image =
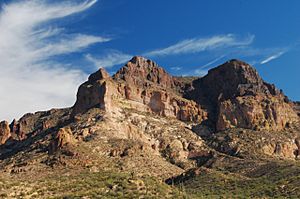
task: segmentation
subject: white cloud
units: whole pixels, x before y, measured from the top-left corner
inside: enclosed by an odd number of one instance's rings
[[[197,76],[201,76],[199,77],[205,76],[208,72],[208,70],[201,69],[197,69],[193,71],[193,74]]]
[[[106,42],[110,40],[111,39],[99,37],[87,35],[77,34],[75,35],[69,36],[68,38],[64,39],[62,39],[53,44],[48,44],[46,45],[42,48],[38,49],[37,54],[37,55],[43,59],[53,56],[67,54],[79,51],[95,43]]]
[[[286,52],[284,51],[280,51],[282,52],[279,52],[270,56],[266,58],[262,61],[261,60],[260,64],[265,64],[271,61],[280,57],[281,56]]]
[[[88,54],[85,56],[87,60],[94,64],[95,67],[98,68],[102,67],[107,68],[112,67],[119,64],[123,64],[130,60],[132,57],[131,55],[122,53],[122,52],[113,50],[115,51],[108,52],[107,54],[106,54],[100,57],[95,57],[90,54]]]
[[[182,67],[171,67],[170,69],[174,71],[178,71],[182,69]]]
[[[181,74],[181,76],[185,77],[192,76],[202,77],[206,75],[208,72],[208,70],[203,69],[199,68],[194,70],[189,71],[186,73]]]
[[[75,1],[66,1],[54,3],[49,0],[28,0],[26,1],[13,1],[13,3],[3,4],[0,14],[0,90],[1,94],[0,103],[0,119],[8,119],[17,118],[27,112],[48,109],[54,107],[61,107],[70,106],[74,103],[76,91],[79,84],[86,78],[86,74],[81,71],[72,69],[67,65],[62,64],[49,60],[54,56],[58,56],[80,51],[93,44],[107,41],[110,39],[101,37],[82,34],[76,34],[68,35],[63,28],[51,27],[52,20],[57,20],[86,10],[95,4],[97,0]]]
[[[236,36],[232,34],[226,34],[228,35],[211,36],[213,37],[205,38],[197,38],[187,39],[165,48],[159,49],[145,53],[144,55],[147,56],[159,56],[174,55],[181,54],[194,53],[222,48],[237,46],[245,46],[249,45],[253,42],[254,38],[254,35],[248,35],[247,37],[243,38],[239,38]]]
[[[209,62],[201,67],[201,69],[207,68],[211,66],[211,65],[216,63],[225,57],[227,56],[223,55],[221,56],[220,56]]]
[[[241,47],[250,45],[254,39],[254,35],[249,35],[243,38],[236,36],[232,34],[228,34],[226,35],[222,35],[214,36],[207,38],[199,38],[187,39],[165,48],[158,49],[153,51],[149,51],[142,54],[142,56],[149,57],[166,56],[171,55],[182,54],[195,53],[213,50],[223,50],[228,47]],[[116,50],[104,54],[100,57],[94,57],[93,55],[89,54],[86,55],[86,59],[91,62],[97,67],[111,67],[120,64],[124,63],[129,60],[132,56],[121,52]],[[223,55],[212,62],[207,64],[207,66],[212,64],[216,62],[220,59],[224,57]],[[170,70],[180,70],[180,67],[174,67]]]

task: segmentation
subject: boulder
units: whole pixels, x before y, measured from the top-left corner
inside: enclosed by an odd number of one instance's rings
[[[7,140],[11,137],[11,134],[8,122],[7,121],[4,121],[0,122],[0,145],[1,145],[5,144]]]
[[[49,154],[53,154],[61,149],[62,149],[66,147],[74,145],[77,141],[74,137],[72,132],[70,128],[63,128],[59,129],[55,136],[55,138],[50,142],[49,147]]]

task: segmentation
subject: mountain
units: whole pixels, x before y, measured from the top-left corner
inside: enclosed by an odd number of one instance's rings
[[[156,63],[143,57],[135,56],[111,77],[102,67],[90,76],[79,88],[75,105],[69,108],[52,110],[26,114],[18,121],[14,120],[10,124],[6,121],[0,122],[0,192],[2,197],[13,198],[26,196],[43,198],[54,197],[100,197],[131,198],[142,197],[191,198],[224,196],[229,197],[300,197],[298,181],[300,170],[298,159],[300,148],[300,102],[293,102],[272,84],[264,82],[255,69],[247,63],[237,60],[231,60],[211,70],[203,77],[176,77],[169,74]]]

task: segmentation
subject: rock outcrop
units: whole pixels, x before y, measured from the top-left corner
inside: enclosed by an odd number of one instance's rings
[[[87,82],[86,82],[79,87],[77,95],[77,99],[75,104],[73,107],[72,115],[74,116],[77,114],[83,113],[92,108],[99,108],[110,112],[113,107],[109,106],[111,105],[111,100],[113,96],[118,94],[116,88],[109,75],[105,70],[106,69],[101,68],[96,72],[90,75]]]
[[[60,128],[56,134],[55,138],[50,142],[49,147],[49,154],[53,154],[61,149],[62,149],[69,146],[73,145],[76,143],[76,139],[74,137],[72,132],[70,128]]]
[[[163,68],[159,66],[154,62],[150,60],[143,57],[137,56],[135,56],[124,66],[115,74],[113,78],[116,80],[122,80],[129,84],[131,84],[142,87],[144,86],[148,88],[149,84],[153,83],[157,86],[160,86],[164,88],[174,88],[174,82],[173,77],[166,72]]]
[[[201,105],[183,98],[175,92],[175,84],[172,76],[168,74],[165,70],[152,61],[141,57],[134,57],[111,78],[105,70],[101,69],[89,77],[88,81],[81,85],[78,91],[77,100],[74,106],[72,115],[80,114],[85,112],[91,108],[100,108],[108,112],[111,112],[118,108],[118,104],[122,103],[124,106],[124,103],[130,108],[136,109],[164,116],[176,118],[183,121],[189,121],[200,122],[207,119],[207,113],[201,107]]]
[[[7,121],[2,121],[0,124],[0,145],[5,144],[8,139],[10,138],[13,140],[18,140],[20,141],[26,139],[26,134],[27,134],[33,131],[30,131],[35,128],[36,122],[31,116],[31,114],[25,114],[19,121],[13,120],[10,125]]]
[[[272,130],[279,131],[290,125],[292,123],[298,120],[297,116],[288,103],[285,103],[283,99],[279,97],[259,95],[254,96],[240,96],[233,99],[224,101],[220,103],[219,109],[219,113],[217,123],[217,130],[225,130],[229,128],[237,127],[258,130]]]
[[[164,69],[154,62],[148,59],[136,56],[134,57],[118,71],[112,77],[102,68],[89,76],[88,80],[79,87],[76,102],[70,110],[72,114],[54,109],[50,111],[24,115],[19,121],[14,120],[8,127],[6,122],[2,122],[0,132],[0,144],[4,144],[10,137],[13,140],[20,141],[24,140],[44,130],[50,129],[60,123],[69,122],[70,117],[74,122],[83,114],[95,107],[102,110],[107,114],[117,114],[122,110],[127,109],[136,110],[161,116],[174,118],[186,122],[193,122],[199,124],[205,121],[211,126],[215,127],[216,131],[221,131],[232,128],[243,128],[257,130],[279,131],[293,123],[299,121],[299,103],[291,103],[284,94],[273,85],[264,82],[253,67],[241,61],[235,60],[231,60],[216,68],[210,70],[208,74],[201,78],[185,78],[174,77],[167,73]],[[54,114],[52,119],[43,119]],[[61,122],[59,118],[64,118]]]
[[[296,112],[299,117],[300,117],[300,102],[295,102],[291,105],[294,107],[294,111]]]
[[[194,81],[194,90],[187,94],[189,98],[191,98],[209,108],[210,118],[215,124],[217,131],[238,127],[242,128],[272,130],[278,131],[283,129],[289,124],[298,120],[297,116],[290,105],[286,96],[273,85],[264,82],[255,69],[246,63],[236,60],[232,60],[220,66],[209,71],[207,76]]]
[[[232,60],[212,70],[205,77],[173,77],[162,68],[152,61],[141,57],[134,57],[112,77],[102,68],[89,76],[88,80],[79,87],[76,102],[73,107],[26,114],[20,119],[12,122],[0,122],[0,177],[16,179],[17,184],[3,181],[3,185],[16,185],[9,189],[5,186],[2,190],[13,191],[31,184],[41,187],[39,182],[45,183],[41,176],[47,179],[52,175],[51,184],[66,182],[57,180],[57,176],[62,176],[68,182],[80,177],[83,184],[97,178],[103,179],[103,174],[113,172],[111,176],[107,176],[110,185],[103,188],[96,187],[97,194],[106,197],[101,192],[109,194],[108,197],[115,196],[114,190],[120,189],[123,195],[132,195],[132,186],[126,194],[122,186],[113,188],[116,182],[135,184],[134,177],[149,176],[160,181],[182,174],[179,180],[188,180],[196,176],[199,188],[207,182],[219,182],[232,190],[232,183],[241,182],[241,187],[250,187],[259,179],[265,180],[271,174],[265,172],[272,170],[276,173],[283,171],[290,177],[272,184],[272,190],[283,182],[289,182],[291,177],[300,173],[299,167],[300,153],[300,125],[299,121],[300,103],[292,102],[279,90],[273,85],[264,82],[253,67],[241,61]],[[30,190],[28,197],[38,197],[38,193],[55,193],[57,189],[47,191],[44,186],[35,194]],[[142,182],[137,182],[147,198],[152,189],[145,188]],[[83,195],[75,195],[79,197],[94,197],[85,195],[89,192],[78,189]],[[130,174],[130,180],[118,178],[124,174]],[[169,193],[161,198],[182,196]],[[84,178],[92,173],[96,175],[87,180]],[[293,163],[297,169],[290,174]],[[67,197],[64,192],[56,197]],[[30,182],[24,181],[28,177],[32,178]],[[171,179],[170,183],[176,182],[176,178]],[[288,190],[282,190],[285,197]],[[247,178],[248,184],[243,183]],[[21,197],[25,197],[22,191]],[[223,181],[230,184],[225,185]],[[158,196],[155,192],[154,197]]]
[[[7,121],[4,121],[0,122],[0,145],[4,144],[11,136],[11,134],[8,122]]]

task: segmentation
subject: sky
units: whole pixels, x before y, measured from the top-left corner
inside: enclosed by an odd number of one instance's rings
[[[192,76],[204,76],[208,70],[221,64],[231,59],[240,59],[254,66],[265,81],[273,83],[285,93],[290,99],[300,101],[299,79],[300,69],[300,1],[296,0],[283,1],[277,0],[227,0],[192,0],[186,1],[178,0],[66,0],[0,0],[0,119],[10,120],[21,117],[25,113],[54,108],[69,107],[74,104],[78,86],[87,79],[87,75],[104,66],[111,75],[135,55],[139,55],[153,60],[163,67],[172,75]]]

